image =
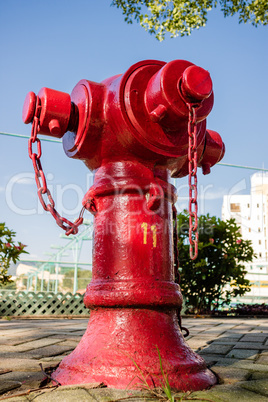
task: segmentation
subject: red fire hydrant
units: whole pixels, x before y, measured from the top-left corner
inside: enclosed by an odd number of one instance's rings
[[[67,156],[83,160],[90,170],[96,170],[94,184],[84,197],[83,206],[95,215],[92,279],[86,290],[84,303],[91,311],[87,330],[76,349],[60,363],[52,378],[63,384],[73,384],[95,382],[104,382],[108,387],[125,388],[130,384],[139,387],[142,372],[150,386],[159,386],[162,380],[159,355],[172,388],[183,391],[204,389],[216,383],[215,375],[206,368],[204,360],[192,351],[184,340],[177,318],[177,311],[181,309],[182,299],[179,285],[174,282],[173,206],[176,201],[176,188],[169,183],[170,177],[179,177],[189,174],[189,164],[195,161],[191,174],[195,177],[197,165],[203,168],[204,174],[209,173],[211,167],[221,159],[224,153],[224,145],[218,133],[206,130],[206,118],[213,106],[212,82],[208,72],[184,60],[177,60],[167,63],[151,60],[136,63],[123,75],[116,76],[99,83],[83,80],[76,85],[71,95],[45,88],[40,91],[37,98],[31,91],[26,98],[23,113],[24,122],[29,123],[36,119],[36,133],[51,135],[63,139],[63,146]],[[193,144],[189,152],[189,126]]]

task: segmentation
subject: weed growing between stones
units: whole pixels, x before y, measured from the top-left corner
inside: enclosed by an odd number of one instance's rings
[[[162,376],[162,380],[160,381],[161,387],[156,387],[153,379],[151,375],[150,377],[155,388],[151,388],[144,374],[141,369],[136,362],[132,357],[128,356],[136,367],[140,374],[139,380],[141,381],[141,385],[144,390],[148,391],[150,395],[146,398],[155,398],[159,400],[171,402],[176,402],[176,401],[180,402],[186,400],[195,400],[202,401],[215,402],[211,399],[199,398],[191,397],[191,390],[185,393],[179,392],[181,393],[174,393],[171,388],[169,381],[168,376],[163,367],[161,355],[159,350],[157,346],[156,347],[159,359],[160,368]],[[122,398],[127,400],[129,398]],[[130,383],[127,388],[132,384]],[[117,402],[115,401],[108,401],[111,402]]]

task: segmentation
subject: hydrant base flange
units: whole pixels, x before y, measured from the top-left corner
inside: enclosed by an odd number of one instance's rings
[[[175,390],[184,391],[194,391],[204,389],[214,385],[217,381],[213,373],[207,369],[204,360],[192,351],[185,341],[177,323],[176,309],[166,310],[115,308],[100,308],[92,310],[87,330],[76,349],[68,356],[64,358],[57,370],[51,376],[62,385],[101,382],[109,387],[121,389],[130,388],[142,388],[144,384],[142,378],[148,383],[151,388],[159,387],[164,380],[160,365],[162,364],[164,372],[167,376],[171,387]]]

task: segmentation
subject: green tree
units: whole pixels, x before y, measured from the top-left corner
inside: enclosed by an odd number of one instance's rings
[[[236,224],[234,219],[223,221],[215,216],[203,215],[198,217],[198,229],[199,233],[198,256],[194,261],[190,260],[188,234],[189,231],[188,214],[185,210],[183,213],[178,214],[177,220],[178,228],[178,238],[179,270],[181,278],[180,284],[185,302],[188,312],[201,313],[209,313],[224,304],[229,304],[232,297],[241,296],[250,290],[250,282],[245,277],[246,272],[245,263],[253,260],[254,256],[254,252],[250,241],[241,238],[240,228]]]
[[[165,38],[165,34],[169,33],[171,37],[190,35],[193,29],[197,29],[206,25],[208,11],[219,6],[225,17],[237,14],[239,18],[239,23],[248,22],[256,27],[259,25],[267,25],[268,21],[268,4],[267,0],[179,0],[113,0],[111,4],[122,10],[127,23],[139,22],[142,27],[151,34],[155,35],[156,38],[161,41]]]
[[[6,227],[5,223],[0,223],[0,284],[6,285],[8,282],[12,282],[11,277],[8,273],[8,269],[10,266],[11,261],[15,264],[19,259],[22,253],[28,253],[24,249],[26,246],[20,242],[18,242],[18,245],[15,245],[15,241],[14,238],[16,234],[14,231],[10,230]]]
[[[0,289],[5,290],[16,290],[16,282],[14,281],[8,281],[10,282],[2,283],[0,281]]]
[[[88,270],[84,270],[80,268],[78,268],[77,275],[77,288],[78,290],[85,289],[90,281],[92,277],[92,272]],[[62,283],[63,288],[68,289],[72,292],[74,281],[74,269],[68,269],[65,274],[63,280],[63,285]]]

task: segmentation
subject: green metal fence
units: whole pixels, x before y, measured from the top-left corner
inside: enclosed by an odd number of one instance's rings
[[[42,292],[26,292],[22,291],[18,292],[14,291],[0,291],[0,317],[21,316],[89,316],[89,310],[84,306],[83,299],[83,295],[78,293],[74,294],[70,293],[62,294],[64,293]]]

